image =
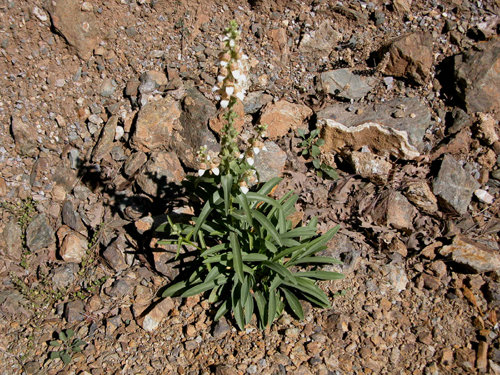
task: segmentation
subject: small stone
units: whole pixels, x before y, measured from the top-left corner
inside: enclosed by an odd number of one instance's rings
[[[389,174],[392,168],[392,164],[380,156],[375,155],[370,152],[363,152],[353,151],[347,156],[356,174],[359,174],[361,177],[366,178],[375,183],[380,184],[387,182]]]
[[[106,289],[106,294],[112,297],[122,298],[126,296],[131,296],[133,293],[135,285],[135,281],[127,277],[122,277],[117,279],[107,291]]]
[[[447,367],[452,365],[453,363],[453,350],[451,349],[446,348],[442,350],[444,351],[443,352],[441,357],[441,361],[440,361],[442,365]]]
[[[175,152],[160,152],[152,155],[137,177],[137,183],[144,192],[149,195],[160,198],[164,197],[167,192],[166,188],[169,183],[179,184],[183,181],[185,174],[184,170]]]
[[[199,345],[197,341],[195,340],[191,340],[184,342],[184,344],[185,350],[192,351],[196,349]]]
[[[483,203],[489,204],[493,204],[494,201],[494,197],[485,190],[481,189],[477,189],[474,193],[475,196]]]
[[[84,303],[79,300],[78,300],[66,303],[64,311],[64,317],[68,323],[72,323],[79,322],[83,321],[85,319],[84,312]]]
[[[128,266],[125,261],[124,257],[124,253],[126,240],[123,235],[119,235],[119,237],[110,245],[106,249],[103,253],[103,256],[111,267],[117,272],[123,271],[128,268]]]
[[[226,336],[231,330],[231,328],[227,322],[227,321],[225,317],[221,317],[217,323],[214,328],[213,335],[215,339],[220,339]]]
[[[372,212],[372,217],[374,221],[380,224],[390,225],[397,229],[405,231],[411,231],[413,227],[413,219],[417,212],[414,206],[408,201],[404,195],[398,192],[385,191],[381,196],[377,205]]]
[[[86,1],[81,5],[81,10],[85,12],[93,12],[93,5],[90,3]]]
[[[256,374],[258,370],[257,366],[255,365],[252,365],[248,366],[248,367],[246,371],[249,374]]]
[[[80,233],[86,232],[86,229],[83,223],[77,210],[74,209],[73,204],[69,199],[63,204],[62,211],[62,218],[63,224],[67,225],[72,229]]]
[[[11,122],[11,130],[16,146],[21,154],[28,156],[35,156],[38,150],[37,133],[35,128],[27,124],[19,117],[13,115]]]
[[[500,140],[498,136],[495,129],[497,123],[491,114],[479,113],[478,116],[478,120],[474,126],[474,130],[477,138],[484,140],[486,144],[491,145]]]
[[[254,166],[258,174],[261,182],[267,181],[277,176],[281,176],[285,168],[287,157],[285,152],[274,142],[266,141],[264,144],[267,150],[267,151],[262,150],[259,154],[254,156],[255,162]]]
[[[164,318],[166,318],[170,311],[174,308],[174,304],[173,300],[169,297],[162,300],[158,303],[147,313],[142,322],[142,328],[147,331],[151,332],[157,328]]]
[[[104,97],[111,97],[115,91],[118,85],[116,81],[112,78],[105,78],[102,83],[99,92],[100,95]]]
[[[125,175],[130,177],[134,175],[147,161],[148,160],[147,155],[143,152],[139,151],[130,155],[125,162],[123,168]]]
[[[427,345],[431,345],[433,341],[432,334],[430,331],[423,329],[418,335],[418,340],[422,343]]]
[[[114,137],[115,139],[117,125],[118,121],[118,116],[114,115],[108,120],[106,124],[103,128],[99,137],[99,139],[92,152],[92,159],[94,162],[98,162],[102,160],[108,153],[110,153],[113,147]]]
[[[38,214],[30,223],[27,228],[26,233],[26,244],[30,251],[35,252],[43,249],[48,247],[54,243],[54,231],[50,225],[47,218],[45,214]]]
[[[35,361],[32,361],[28,362],[23,365],[23,368],[27,375],[34,375],[38,373],[41,367],[39,363]]]
[[[469,348],[463,347],[462,348],[458,348],[455,352],[457,365],[462,367],[467,370],[472,371],[474,368],[474,364],[476,360],[476,354],[474,350]]]
[[[88,248],[88,243],[87,238],[79,233],[72,230],[68,226],[63,226],[58,230],[57,234],[60,246],[59,252],[61,257],[67,262],[81,263],[83,259],[86,255]]]
[[[6,196],[8,192],[8,188],[4,178],[0,177],[0,197],[2,197]]]
[[[164,88],[168,85],[168,80],[167,76],[165,72],[152,70],[142,74],[140,77],[140,84],[137,90],[142,94],[147,94],[152,92],[156,90],[161,90],[162,86]]]
[[[57,289],[64,289],[71,285],[74,281],[79,270],[78,264],[74,263],[68,263],[60,266],[56,268],[51,271],[52,279],[53,286]]]

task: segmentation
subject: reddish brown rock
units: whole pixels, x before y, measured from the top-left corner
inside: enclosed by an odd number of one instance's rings
[[[500,271],[500,256],[497,252],[483,244],[478,243],[460,235],[454,237],[452,244],[444,247],[438,252],[443,256],[450,257],[453,261],[467,268],[473,273],[480,273],[494,271]]]
[[[417,207],[423,211],[429,213],[433,213],[438,210],[437,199],[435,195],[432,192],[426,181],[416,181],[414,182],[409,182],[404,192],[404,194],[412,204],[413,204]]]
[[[400,36],[389,44],[383,47],[379,52],[380,56],[384,56],[388,52],[389,58],[387,64],[382,71],[385,74],[408,79],[419,84],[423,84],[428,80],[433,62],[432,47],[432,35],[425,33],[418,32],[412,34]]]
[[[88,243],[86,237],[68,227],[64,225],[57,231],[57,235],[60,249],[59,250],[60,255],[66,262],[81,263],[86,254],[88,247]]]
[[[169,148],[171,141],[171,137],[174,130],[180,126],[180,122],[181,110],[179,102],[169,96],[156,101],[152,101],[142,108],[138,115],[135,131],[131,141],[132,146],[137,149],[144,152],[150,152],[156,150]]]
[[[174,152],[162,152],[153,154],[139,174],[137,178],[137,183],[146,194],[157,197],[162,197],[168,189],[168,183],[180,184],[184,178],[185,173],[181,164],[178,158]]]
[[[275,103],[270,103],[263,108],[262,113],[259,120],[259,124],[263,124],[268,125],[267,135],[271,140],[275,140],[287,134],[290,130],[294,130],[301,128],[305,130],[308,128],[307,121],[312,115],[313,111],[305,105],[291,103],[285,100],[281,100]]]

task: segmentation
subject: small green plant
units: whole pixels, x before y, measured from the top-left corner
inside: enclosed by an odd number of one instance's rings
[[[36,211],[36,207],[35,202],[32,197],[29,197],[15,204],[4,202],[0,205],[5,209],[15,216],[21,229],[21,239],[24,247],[26,250],[26,230],[29,224],[35,216]]]
[[[72,354],[77,352],[81,352],[83,348],[87,343],[80,339],[75,338],[71,340],[74,336],[74,332],[71,328],[58,333],[58,340],[54,340],[50,341],[49,345],[58,349],[50,353],[50,359],[55,359],[60,358],[63,362],[66,365],[70,363],[72,359]]]
[[[237,141],[238,133],[233,125],[236,114],[232,108],[236,102],[245,96],[240,82],[246,77],[241,61],[243,57],[238,41],[239,34],[237,23],[233,21],[226,31],[226,50],[219,55],[221,67],[218,79],[220,86],[215,88],[221,96],[221,107],[227,109],[221,140],[221,151],[217,155],[210,152],[203,146],[198,154],[200,163],[198,177],[191,176],[184,183],[188,191],[193,192],[197,202],[202,203],[190,224],[174,223],[171,218],[156,231],[167,237],[158,244],[177,244],[177,257],[184,257],[185,264],[180,281],[168,287],[163,293],[163,297],[176,296],[187,297],[210,291],[208,300],[218,305],[215,320],[231,312],[239,328],[243,330],[255,313],[260,329],[270,326],[287,307],[301,320],[304,316],[299,296],[320,307],[331,307],[328,297],[316,284],[316,280],[331,280],[344,278],[343,274],[318,270],[317,265],[342,263],[334,258],[315,256],[338,231],[338,226],[319,237],[317,231],[317,219],[313,218],[306,226],[294,228],[288,217],[294,212],[298,197],[291,191],[278,200],[269,196],[282,179],[276,177],[259,186],[256,172],[253,167],[255,155],[265,148],[261,139],[265,134],[266,127],[255,128],[256,135],[249,140],[246,151],[240,152]],[[182,247],[192,248],[190,253],[182,253]],[[194,260],[187,260],[195,254]]]
[[[322,162],[319,157],[321,153],[320,147],[324,145],[324,140],[319,137],[320,130],[316,129],[312,130],[308,135],[303,129],[298,129],[298,133],[302,140],[299,146],[302,150],[302,155],[308,158],[312,158],[312,163],[316,170],[319,177],[327,177],[331,179],[338,179],[338,175],[334,168]]]

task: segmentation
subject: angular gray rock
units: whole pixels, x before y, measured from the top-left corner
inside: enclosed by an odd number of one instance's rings
[[[180,184],[184,178],[185,174],[184,170],[175,152],[159,152],[152,155],[137,177],[137,183],[146,194],[160,198],[164,196],[169,189],[169,184]]]
[[[118,121],[118,116],[115,115],[110,118],[105,125],[102,130],[99,139],[92,152],[92,159],[94,162],[98,162],[109,153],[111,152],[116,132],[116,129]]]
[[[151,93],[156,90],[162,91],[162,89],[166,87],[168,83],[168,78],[165,72],[150,70],[152,71],[144,72],[140,77],[140,84],[138,90],[142,95]]]
[[[327,56],[339,42],[342,38],[342,34],[332,28],[330,20],[326,20],[321,23],[317,29],[303,35],[299,45],[299,51],[303,53],[321,53]]]
[[[52,25],[56,31],[64,37],[69,45],[75,49],[78,56],[84,60],[88,60],[92,57],[93,51],[97,46],[99,41],[98,39],[99,33],[96,18],[92,12],[82,12],[80,4],[77,0],[59,0],[55,1],[49,1],[45,3],[45,9],[49,12]]]
[[[466,213],[474,191],[478,189],[480,185],[471,175],[464,170],[458,161],[451,156],[445,155],[441,164],[440,169],[432,187],[434,193],[438,198],[440,205],[447,209],[451,209],[462,215]]]
[[[121,234],[111,245],[109,245],[103,253],[103,256],[109,265],[117,272],[123,271],[128,268],[128,266],[125,261],[124,254],[125,244],[126,238]]]
[[[216,113],[216,106],[195,88],[188,90],[182,102],[182,107],[183,111],[179,119],[181,125],[174,134],[172,147],[177,153],[182,162],[189,167],[197,169],[198,163],[196,160],[196,154],[200,147],[206,145],[209,150],[218,151],[220,147],[214,135],[208,128],[209,119],[213,118]]]
[[[62,289],[66,288],[74,282],[76,278],[76,275],[79,270],[78,264],[74,263],[67,263],[55,268],[51,271],[52,279],[53,286],[57,289]]]
[[[143,152],[139,151],[130,155],[125,162],[123,166],[123,170],[125,174],[125,175],[130,177],[134,175],[147,161],[148,160],[147,155]]]
[[[27,228],[26,233],[26,242],[27,246],[30,251],[35,252],[43,249],[48,247],[53,244],[55,240],[53,227],[51,227],[45,214],[38,214],[30,223]]]
[[[244,110],[245,114],[254,114],[258,112],[262,107],[271,102],[273,99],[272,95],[267,94],[263,91],[256,91],[248,94],[243,102],[244,106]]]
[[[340,103],[327,107],[317,113],[317,119],[332,119],[348,127],[353,127],[368,122],[372,122],[384,125],[395,130],[406,132],[411,145],[415,147],[421,152],[425,149],[424,137],[427,129],[432,123],[431,113],[430,109],[417,98],[396,98],[383,103],[368,105],[364,105],[355,103],[348,105]]]
[[[162,300],[153,307],[144,317],[139,323],[143,329],[150,332],[155,330],[163,320],[163,319],[167,317],[169,313],[174,307],[174,301],[169,297]]]
[[[269,180],[277,176],[281,176],[284,170],[287,158],[286,154],[276,143],[269,141],[265,142],[265,144],[267,151],[262,151],[257,155],[255,157],[255,164],[254,166],[258,173],[259,179],[260,182],[264,182]]]
[[[487,112],[500,108],[500,92],[497,90],[500,85],[500,70],[498,67],[500,63],[500,37],[495,37],[486,42],[477,44],[477,47],[454,57],[455,74],[455,88],[458,95],[462,101],[468,113],[481,112]]]
[[[11,218],[7,223],[4,228],[3,235],[5,242],[5,248],[1,248],[0,251],[3,255],[15,261],[20,261],[22,257],[22,253],[23,249],[22,244],[22,232],[20,227],[16,218]]]
[[[79,214],[74,208],[72,201],[68,200],[63,204],[62,211],[62,218],[63,224],[67,225],[72,229],[82,234],[86,233],[86,228]]]
[[[319,90],[333,95],[340,98],[347,99],[361,99],[370,92],[375,83],[375,79],[368,77],[362,77],[352,73],[348,68],[344,68],[321,73],[319,83]]]

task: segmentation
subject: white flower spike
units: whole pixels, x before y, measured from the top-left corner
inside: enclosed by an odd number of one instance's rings
[[[201,169],[199,169],[198,172],[198,174],[200,177],[203,176],[206,171],[207,170]]]
[[[211,169],[212,173],[217,176],[218,176],[220,172],[218,167],[215,167]]]
[[[222,108],[227,108],[229,104],[229,100],[221,100],[221,102],[220,103]]]
[[[247,186],[240,186],[240,189],[243,194],[247,194],[249,190]]]
[[[254,165],[254,158],[252,157],[248,157],[246,160],[249,165],[252,166]]]

